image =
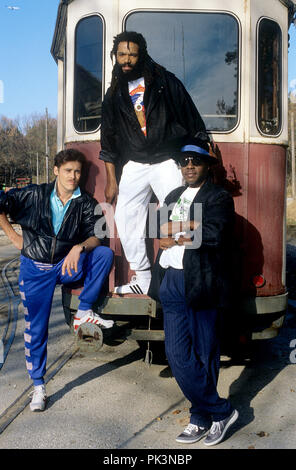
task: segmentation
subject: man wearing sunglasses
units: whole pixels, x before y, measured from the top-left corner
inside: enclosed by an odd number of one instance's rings
[[[209,152],[207,144],[196,139],[192,139],[183,146],[179,155],[177,156],[186,185],[173,190],[166,198],[164,206],[159,210],[159,228],[160,248],[153,272],[149,295],[161,302],[164,316],[165,345],[167,358],[173,374],[186,398],[191,402],[190,415],[190,423],[175,440],[184,444],[193,443],[205,437],[204,444],[210,446],[221,442],[230,426],[238,419],[238,413],[227,399],[220,397],[217,392],[220,356],[218,327],[220,319],[218,314],[230,303],[230,286],[228,268],[234,218],[234,201],[228,192],[211,181],[211,167],[217,160]]]

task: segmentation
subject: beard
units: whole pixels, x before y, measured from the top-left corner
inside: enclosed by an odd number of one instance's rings
[[[123,73],[122,69],[122,65],[121,67],[118,63],[115,64],[114,69],[115,74],[118,78],[121,83],[125,84],[128,82],[133,81],[143,76],[144,73],[143,68],[143,64],[139,61],[130,72]]]

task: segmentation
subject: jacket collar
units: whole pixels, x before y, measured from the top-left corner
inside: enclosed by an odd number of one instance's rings
[[[213,185],[212,181],[211,180],[209,176],[202,186],[199,190],[195,197],[193,202],[204,203],[208,198],[209,193],[211,193]]]
[[[51,181],[53,182],[47,183],[45,185],[45,195],[49,197],[54,189],[55,189],[56,180]],[[78,190],[74,198],[79,197],[83,194],[83,190],[79,187],[80,194],[78,194]]]
[[[207,199],[209,194],[212,190],[213,184],[209,176],[202,186],[194,197],[193,202],[197,202],[200,203],[206,202]],[[188,185],[185,185],[180,187],[175,190],[176,192],[174,199],[178,198],[188,187]]]
[[[202,203],[207,201],[208,197],[208,196],[211,192],[213,187],[213,184],[210,177],[208,177],[204,184],[202,186],[197,193],[192,202],[200,202]],[[177,195],[179,196],[190,186],[185,185],[180,187],[180,193]]]

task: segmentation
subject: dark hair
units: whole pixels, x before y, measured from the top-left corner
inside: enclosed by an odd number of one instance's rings
[[[111,60],[112,60],[112,56],[116,56],[117,51],[119,43],[122,42],[132,42],[138,45],[139,47],[139,60],[144,61],[147,55],[147,44],[145,39],[141,33],[138,33],[134,31],[125,31],[121,33],[114,37],[113,43],[113,47],[110,53]]]
[[[60,168],[60,166],[70,161],[77,161],[81,163],[82,169],[86,163],[86,159],[84,154],[78,150],[77,149],[69,148],[71,149],[66,149],[61,151],[56,154],[54,161],[54,166]]]
[[[155,62],[149,55],[147,51],[147,44],[145,39],[142,34],[134,31],[124,31],[113,38],[113,47],[110,53],[111,61],[114,55],[115,59],[116,57],[117,50],[120,42],[133,42],[139,46],[139,57],[137,65],[137,69],[142,71],[142,73],[145,79],[145,82],[148,86],[153,80],[153,73],[161,74],[165,68]],[[118,85],[120,74],[120,69],[117,63],[115,63],[112,73],[111,84],[111,94],[113,94]]]

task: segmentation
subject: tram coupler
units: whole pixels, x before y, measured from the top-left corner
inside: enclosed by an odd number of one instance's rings
[[[81,352],[97,352],[102,348],[103,344],[103,333],[100,327],[97,325],[89,323],[85,323],[80,325],[77,331],[76,336],[76,344]]]

